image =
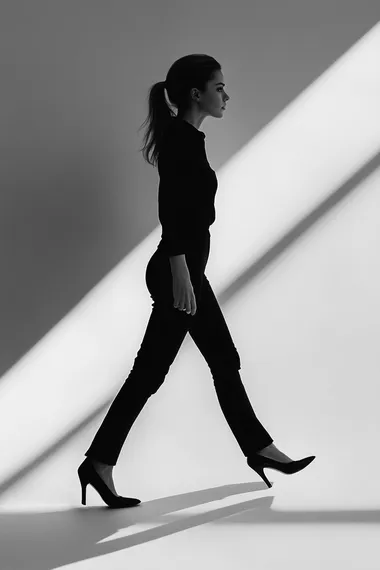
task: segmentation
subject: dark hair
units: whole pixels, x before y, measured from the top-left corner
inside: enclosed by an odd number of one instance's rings
[[[212,79],[215,72],[221,70],[221,65],[212,57],[205,54],[191,54],[174,61],[167,74],[166,81],[161,81],[152,85],[149,90],[148,97],[149,113],[139,130],[146,124],[148,124],[144,137],[144,146],[138,150],[142,152],[145,161],[156,167],[159,154],[161,137],[165,129],[176,115],[168,103],[165,96],[165,87],[170,102],[181,115],[186,111],[190,104],[190,89],[195,87],[202,92],[206,90],[206,83]]]

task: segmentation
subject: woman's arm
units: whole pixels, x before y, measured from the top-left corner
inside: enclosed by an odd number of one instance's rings
[[[179,254],[181,255],[177,255],[169,257],[171,268],[172,275],[173,277],[181,275],[190,276],[186,261],[185,254]]]

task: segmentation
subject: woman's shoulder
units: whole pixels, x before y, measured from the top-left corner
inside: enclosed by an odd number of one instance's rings
[[[170,123],[166,126],[162,134],[161,142],[160,147],[161,147],[161,151],[170,150],[170,153],[176,152],[181,152],[181,149],[187,148],[191,143],[191,141],[185,128],[182,121],[179,121],[173,118]]]
[[[185,132],[184,126],[182,121],[175,117],[171,118],[164,128],[163,134],[168,138],[178,137],[179,136],[183,136]]]

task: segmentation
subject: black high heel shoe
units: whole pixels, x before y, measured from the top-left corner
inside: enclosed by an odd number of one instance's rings
[[[315,459],[315,456],[309,456],[299,460],[288,462],[287,463],[274,460],[263,456],[255,452],[253,455],[248,457],[247,460],[248,465],[258,473],[270,489],[272,485],[264,473],[264,467],[275,469],[286,474],[293,474],[303,469]]]
[[[77,470],[82,490],[82,499],[81,501],[82,505],[86,505],[86,488],[88,484],[92,485],[99,494],[103,500],[109,507],[116,508],[128,507],[135,506],[141,503],[140,499],[118,496],[116,496],[108,487],[96,471],[90,459],[87,456]]]

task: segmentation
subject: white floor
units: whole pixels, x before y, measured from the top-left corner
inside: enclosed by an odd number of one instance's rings
[[[68,448],[57,463],[36,470],[16,486],[17,492],[5,494],[1,507],[0,570],[44,570],[63,567],[80,570],[115,570],[129,568],[134,570],[239,569],[279,570],[280,566],[297,570],[380,570],[380,559],[378,545],[380,515],[379,508],[378,477],[365,461],[371,452],[366,450],[358,456],[365,462],[360,464],[343,452],[338,452],[335,458],[319,449],[311,449],[317,457],[303,472],[288,476],[271,470],[265,470],[274,486],[269,490],[244,462],[239,450],[227,437],[226,446],[227,463],[219,450],[189,469],[192,453],[174,459],[163,448],[142,460],[133,453],[122,455],[115,471],[115,485],[120,494],[140,497],[142,504],[134,508],[109,510],[92,487],[87,486],[87,506],[80,505],[80,487],[75,471],[79,463]],[[140,484],[135,480],[127,472],[140,469]],[[45,505],[35,500],[42,495],[41,485],[45,494]],[[53,498],[58,496],[60,500],[58,505]]]

